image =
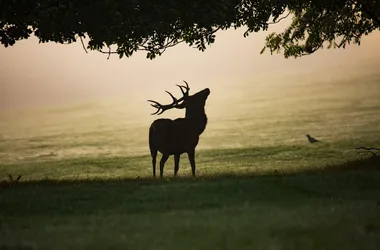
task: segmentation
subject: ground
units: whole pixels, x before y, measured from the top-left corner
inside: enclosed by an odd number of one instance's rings
[[[284,171],[276,168],[271,171],[232,171],[224,174],[204,173],[194,179],[190,177],[155,179],[150,177],[130,178],[117,178],[117,174],[124,161],[137,165],[149,162],[149,156],[142,157],[89,160],[82,159],[31,166],[37,174],[35,178],[1,190],[1,229],[0,240],[2,247],[28,247],[32,249],[70,249],[74,248],[109,249],[228,249],[337,249],[376,249],[380,242],[380,160],[374,157],[321,168],[309,168]],[[64,173],[69,166],[90,174],[94,170],[107,172],[108,178],[88,177],[83,174],[76,178],[59,179],[58,175],[50,180],[43,180],[38,176],[58,168]],[[234,158],[229,157],[227,152],[214,151],[204,155],[204,162],[220,154],[224,157],[225,166],[238,165],[255,158],[255,150],[234,150]],[[14,166],[6,170],[20,169]],[[187,165],[182,171],[190,171]],[[171,171],[167,170],[167,175],[172,175]]]
[[[209,124],[196,151],[197,177],[191,179],[189,164],[185,155],[181,158],[179,178],[173,178],[173,158],[167,161],[163,180],[152,178],[151,160],[148,154],[147,137],[148,119],[137,120],[138,115],[121,118],[129,108],[96,104],[48,110],[0,114],[0,178],[6,180],[9,173],[14,177],[22,175],[20,182],[0,188],[0,249],[243,249],[376,249],[380,244],[380,158],[360,154],[355,148],[360,146],[379,147],[380,138],[379,87],[380,75],[376,73],[353,79],[344,79],[310,84],[301,79],[274,93],[273,85],[256,88],[246,88],[230,101],[229,109],[219,107],[217,100],[212,101],[212,93],[206,109],[209,115]],[[307,132],[323,142],[313,144],[307,142]]]

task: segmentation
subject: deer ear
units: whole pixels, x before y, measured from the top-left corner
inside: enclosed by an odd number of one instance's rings
[[[13,177],[9,174],[8,176],[10,181],[13,181]]]
[[[19,175],[16,180],[17,181],[19,181],[21,179],[21,175]]]

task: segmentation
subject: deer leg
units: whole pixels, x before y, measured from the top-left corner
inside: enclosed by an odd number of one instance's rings
[[[160,178],[164,177],[163,176],[163,174],[164,166],[169,157],[169,155],[167,154],[163,154],[161,159],[160,162]]]
[[[195,163],[195,150],[195,149],[188,152],[188,156],[191,166],[192,172],[192,176],[195,177],[195,172],[196,168]]]
[[[156,161],[157,151],[153,152],[152,151],[151,157],[152,155],[152,163],[153,177],[156,177]]]
[[[179,164],[180,158],[180,154],[175,154],[174,157],[175,164],[174,169],[174,176],[177,176],[177,174],[179,170]]]

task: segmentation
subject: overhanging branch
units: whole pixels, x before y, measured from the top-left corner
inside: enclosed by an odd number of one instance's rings
[[[280,21],[286,19],[291,13],[291,11],[289,11],[287,15],[282,17],[277,20],[272,22],[269,22],[266,24],[270,25],[279,23]]]

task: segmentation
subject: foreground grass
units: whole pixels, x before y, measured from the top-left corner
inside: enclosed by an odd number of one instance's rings
[[[278,172],[211,174],[194,179],[187,177],[175,179],[154,180],[150,178],[97,179],[85,178],[81,180],[38,180],[31,178],[11,188],[0,190],[0,247],[26,247],[30,249],[375,249],[380,243],[380,166],[378,158],[367,158],[327,167],[323,169],[307,169],[296,172]]]
[[[198,150],[196,154],[197,171],[199,176],[208,176],[222,173],[247,174],[270,173],[277,171],[283,173],[288,173],[322,168],[358,158],[358,152],[354,148],[362,145],[377,147],[377,140],[367,140],[363,142],[351,141],[344,141],[332,143],[327,143],[286,146],[286,145],[266,147],[258,147],[226,149]],[[22,180],[58,179],[58,180],[89,179],[99,178],[103,179],[128,178],[144,178],[152,176],[150,155],[134,156],[100,156],[96,157],[82,156],[66,158],[44,157],[32,157],[13,163],[0,162],[0,180],[9,174],[16,175],[22,175]],[[189,176],[191,172],[189,162],[185,153],[181,157],[179,176]],[[170,157],[165,166],[165,176],[173,176],[173,157]]]

